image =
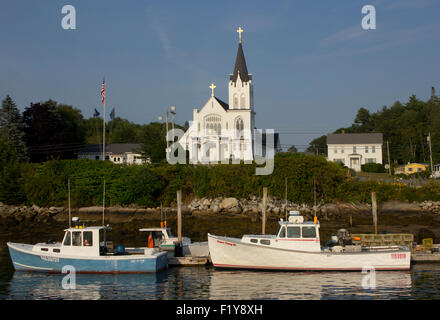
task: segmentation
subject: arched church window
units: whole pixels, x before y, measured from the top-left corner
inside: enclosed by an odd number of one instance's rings
[[[215,134],[219,135],[221,132],[221,122],[222,120],[220,116],[216,115],[210,115],[205,117],[205,126],[208,130],[208,134],[211,135]]]
[[[235,109],[238,108],[238,98],[237,94],[234,94],[233,99],[233,106]]]
[[[240,101],[240,107],[241,109],[245,109],[245,105],[246,101],[245,96],[244,94],[241,94]]]
[[[236,137],[243,137],[243,133],[244,125],[243,121],[241,117],[238,117],[236,120],[235,125]]]

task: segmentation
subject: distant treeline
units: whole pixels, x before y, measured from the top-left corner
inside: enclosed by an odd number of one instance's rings
[[[2,102],[0,110],[0,138],[13,148],[21,161],[42,162],[52,159],[75,159],[79,150],[86,144],[102,144],[103,122],[102,117],[84,118],[80,110],[65,104],[60,104],[52,100],[42,102],[32,103],[21,113],[10,96],[7,96]],[[165,124],[157,122],[140,125],[118,117],[114,118],[106,123],[106,143],[138,143],[142,146],[140,151],[145,157],[149,157],[154,162],[159,162],[165,158],[165,150],[166,146],[165,137]],[[176,124],[176,128],[183,128]]]
[[[103,187],[104,179],[106,184],[106,205],[135,205],[153,207],[159,206],[161,202],[165,205],[174,205],[176,197],[176,190],[182,189],[185,201],[197,197],[208,197],[227,196],[240,198],[252,195],[261,196],[263,187],[268,187],[270,195],[285,198],[285,182],[287,177],[287,199],[296,203],[314,204],[314,181],[316,185],[317,202],[324,203],[333,201],[356,202],[366,203],[370,201],[372,191],[377,191],[379,201],[394,199],[411,201],[440,200],[440,182],[433,182],[419,189],[372,182],[360,182],[346,176],[347,172],[340,164],[326,161],[322,156],[283,153],[276,156],[274,170],[270,176],[255,176],[255,165],[240,164],[232,165],[170,165],[165,163],[149,165],[119,165],[106,161],[76,160],[52,160],[41,164],[19,162],[10,148],[1,145],[0,152],[0,201],[10,204],[21,204],[45,206],[67,206],[67,183],[70,178],[72,206],[102,206]]]
[[[334,133],[340,133],[344,130],[347,133],[367,133],[374,132],[383,133],[384,141],[384,147],[383,151],[384,159],[384,163],[388,162],[386,146],[386,141],[389,141],[391,163],[402,164],[410,162],[428,163],[430,159],[429,145],[427,139],[428,134],[431,133],[433,159],[435,164],[440,162],[440,100],[433,87],[430,99],[425,102],[412,95],[406,103],[396,102],[390,107],[384,106],[379,111],[372,113],[365,108],[360,108],[354,120],[354,122],[350,127],[337,129]],[[308,150],[310,152],[322,154],[327,154],[326,136],[322,136],[311,141]]]

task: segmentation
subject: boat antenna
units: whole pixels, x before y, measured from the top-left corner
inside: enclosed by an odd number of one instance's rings
[[[167,225],[166,212],[164,209],[164,226],[166,229]]]
[[[105,180],[104,178],[103,193],[103,210],[102,221],[102,225],[105,226],[104,220],[105,212]]]
[[[314,180],[314,222],[316,225],[317,221],[316,208],[316,181],[315,176],[313,182]]]
[[[160,223],[161,228],[165,227],[164,226],[163,219],[163,213],[162,202],[159,204],[161,204],[160,209],[161,218]]]
[[[285,219],[287,222],[287,177],[285,177],[285,209],[284,207],[285,215]]]
[[[70,193],[70,178],[68,178],[68,204],[69,220],[69,228],[71,228],[71,210]]]

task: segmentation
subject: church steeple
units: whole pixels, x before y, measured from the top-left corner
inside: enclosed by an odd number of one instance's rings
[[[235,64],[234,71],[230,78],[231,81],[236,82],[237,80],[238,74],[240,74],[240,77],[243,82],[248,82],[251,78],[252,80],[252,76],[248,74],[246,63],[242,46],[242,41],[241,34],[243,31],[240,26],[237,31],[239,34],[239,43]]]
[[[253,101],[253,92],[252,75],[248,73],[247,67],[243,50],[241,33],[244,31],[241,27],[237,31],[239,34],[239,40],[238,49],[235,62],[234,71],[230,76],[229,85],[229,104],[231,109],[253,109],[254,102]]]
[[[242,44],[240,41],[238,48],[235,64],[234,71],[230,78],[231,81],[236,82],[237,80],[238,74],[240,74],[240,77],[243,82],[248,82],[252,77],[252,76],[248,74],[247,66],[246,63],[242,46]]]

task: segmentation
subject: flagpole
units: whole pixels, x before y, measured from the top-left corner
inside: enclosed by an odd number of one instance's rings
[[[105,155],[105,124],[106,106],[105,88],[105,76],[104,78],[104,90],[103,107],[103,152],[103,158],[104,162],[106,160]]]

